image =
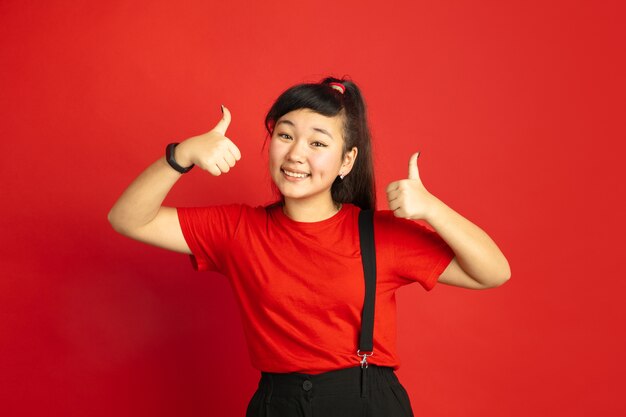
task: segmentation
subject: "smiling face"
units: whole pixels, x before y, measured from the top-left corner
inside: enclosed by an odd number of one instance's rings
[[[343,116],[327,117],[308,109],[300,109],[288,113],[277,120],[272,133],[269,149],[269,169],[274,182],[285,199],[286,204],[296,201],[319,205],[322,210],[324,206],[333,204],[330,189],[339,173],[347,174],[352,167],[357,151],[355,147],[343,156]]]

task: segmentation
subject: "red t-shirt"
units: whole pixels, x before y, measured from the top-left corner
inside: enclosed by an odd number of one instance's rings
[[[297,372],[314,374],[358,365],[357,349],[364,295],[364,280],[359,240],[358,220],[359,208],[350,204],[343,204],[342,209],[332,217],[323,221],[310,223],[296,222],[285,215],[280,206],[258,207],[231,205],[200,208],[178,208],[178,215],[183,234],[193,254],[192,260],[196,269],[220,272],[229,279],[239,305],[252,364],[257,369],[267,372]],[[396,218],[391,211],[376,211],[374,218],[374,228],[377,262],[377,278],[374,335],[374,355],[367,360],[373,364],[398,368],[399,362],[396,351],[396,288],[417,281],[427,290],[432,289],[438,278],[455,254],[437,234],[410,220]]]

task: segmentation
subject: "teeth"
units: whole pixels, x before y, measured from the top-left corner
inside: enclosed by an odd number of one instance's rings
[[[308,176],[308,174],[296,173],[291,172],[284,170],[282,171],[287,175],[291,177],[300,178],[304,178]]]

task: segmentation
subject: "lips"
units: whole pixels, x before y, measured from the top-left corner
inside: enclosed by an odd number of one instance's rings
[[[281,172],[286,176],[290,178],[299,179],[301,179],[306,178],[310,176],[310,175],[311,174],[300,171],[281,168]]]

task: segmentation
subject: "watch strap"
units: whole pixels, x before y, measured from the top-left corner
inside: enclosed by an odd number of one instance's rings
[[[189,172],[194,166],[194,164],[188,167],[183,167],[178,164],[175,159],[175,149],[178,143],[169,143],[166,148],[166,161],[173,169],[182,174]]]

